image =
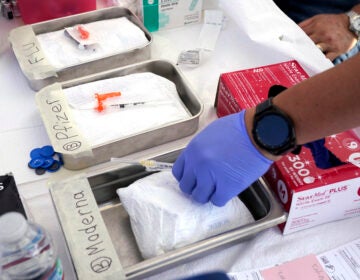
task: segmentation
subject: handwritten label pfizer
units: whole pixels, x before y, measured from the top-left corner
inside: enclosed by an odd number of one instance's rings
[[[58,152],[65,154],[70,154],[89,153],[91,150],[87,142],[77,127],[75,123],[69,106],[60,84],[56,83],[43,89],[36,94],[36,100],[44,122],[48,134],[54,149]]]

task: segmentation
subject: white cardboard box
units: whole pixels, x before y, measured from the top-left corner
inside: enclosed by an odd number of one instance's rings
[[[201,21],[202,15],[203,0],[142,0],[142,16],[145,27],[150,31],[155,31],[164,29],[173,28],[195,23],[199,23]]]

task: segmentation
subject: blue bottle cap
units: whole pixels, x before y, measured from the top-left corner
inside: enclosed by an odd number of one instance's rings
[[[54,159],[50,157],[51,158],[44,158],[44,162],[43,163],[40,167],[47,169],[48,168],[54,163]]]
[[[61,166],[60,162],[56,160],[54,160],[53,164],[45,170],[49,171],[47,172],[55,172],[59,170]]]
[[[32,150],[31,149],[30,155],[31,159],[38,158],[42,156],[40,154],[41,150],[40,148],[36,148]]]
[[[41,167],[39,167],[35,169],[35,173],[38,175],[43,175],[46,171],[46,169]]]
[[[63,165],[64,164],[63,157],[61,153],[56,152],[55,155],[57,155],[60,165]]]
[[[44,158],[40,157],[36,158],[31,159],[29,163],[28,164],[29,167],[33,169],[35,169],[43,165],[41,164],[44,164]]]
[[[44,145],[41,149],[40,147],[40,155],[44,157],[47,157],[48,158],[53,156],[55,152],[54,151],[53,147],[49,145],[45,146]]]

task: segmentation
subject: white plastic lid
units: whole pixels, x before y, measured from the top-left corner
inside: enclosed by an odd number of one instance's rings
[[[0,217],[0,242],[8,243],[17,241],[21,239],[24,235],[27,230],[28,226],[28,224],[25,218],[22,214],[15,212],[11,212],[1,215]]]

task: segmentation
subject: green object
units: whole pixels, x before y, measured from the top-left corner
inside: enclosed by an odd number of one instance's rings
[[[168,15],[164,13],[159,13],[158,24],[159,28],[163,28],[168,25],[170,20],[169,15]]]
[[[194,10],[198,2],[198,0],[192,0],[191,4],[190,5],[189,10],[192,11]]]
[[[143,19],[145,27],[151,32],[156,31],[159,29],[159,15],[158,0],[143,0]]]

